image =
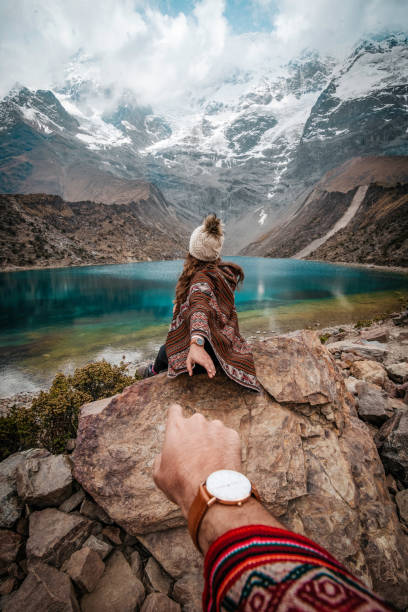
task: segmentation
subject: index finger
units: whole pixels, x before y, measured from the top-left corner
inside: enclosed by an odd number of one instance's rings
[[[182,418],[183,418],[183,410],[180,404],[174,403],[172,403],[169,407],[168,411],[167,422],[167,427],[173,424]]]

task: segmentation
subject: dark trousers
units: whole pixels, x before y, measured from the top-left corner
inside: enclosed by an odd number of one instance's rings
[[[168,369],[168,361],[165,344],[160,347],[160,348],[153,365],[154,371],[157,373],[164,371]],[[214,362],[214,366],[217,367],[218,361],[212,348],[208,340],[206,338],[205,341],[204,348]],[[194,373],[204,373],[206,372],[205,368],[197,364],[194,367]]]

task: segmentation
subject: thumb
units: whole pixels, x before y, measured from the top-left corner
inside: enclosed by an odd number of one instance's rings
[[[189,375],[192,376],[192,358],[190,354],[187,357],[187,359],[186,364]]]
[[[158,475],[160,470],[161,462],[162,455],[160,454],[155,457],[153,465],[153,479],[156,485],[158,486],[158,481],[157,483]]]

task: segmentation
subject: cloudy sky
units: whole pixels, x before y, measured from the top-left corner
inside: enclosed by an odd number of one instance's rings
[[[198,91],[219,81],[238,70],[260,71],[297,55],[306,47],[340,57],[344,56],[358,39],[366,34],[387,30],[408,30],[407,0],[309,0],[150,0],[1,0],[0,5],[0,96],[4,96],[16,82],[34,88],[47,88],[59,85],[67,75],[67,66],[74,56],[82,58],[80,64],[71,65],[71,77],[81,71],[112,90],[119,92],[124,88],[132,91],[142,104],[181,99],[188,91]]]

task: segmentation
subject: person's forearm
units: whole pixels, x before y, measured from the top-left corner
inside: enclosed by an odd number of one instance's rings
[[[205,555],[212,543],[219,537],[228,531],[243,526],[253,524],[261,524],[280,528],[284,528],[254,497],[243,504],[241,507],[225,505],[218,503],[213,504],[207,511],[201,523],[199,530],[198,540],[201,551]]]

